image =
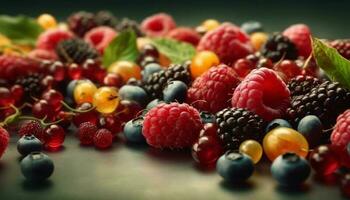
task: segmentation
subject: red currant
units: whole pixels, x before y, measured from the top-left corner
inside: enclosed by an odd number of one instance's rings
[[[66,69],[62,62],[57,61],[55,62],[50,66],[49,70],[52,75],[54,78],[54,80],[58,82],[63,80],[65,77]]]
[[[73,124],[77,127],[79,127],[80,124],[84,122],[90,122],[94,124],[97,124],[98,120],[98,113],[97,113],[94,108],[93,110],[86,112],[76,113],[76,114],[73,118]],[[85,111],[90,109],[92,108],[92,104],[88,103],[84,103],[77,107],[77,110],[81,111]]]
[[[62,111],[61,110],[58,114],[58,119],[62,119],[61,120],[58,124],[62,127],[64,128],[68,128],[70,126],[72,118],[72,114],[68,112]]]
[[[234,65],[234,67],[233,67],[237,74],[242,78],[243,78],[250,73],[250,71],[254,69],[255,68],[255,64],[251,61],[247,59],[243,58],[239,59],[238,59]]]
[[[14,104],[15,102],[15,100],[11,94],[10,90],[4,87],[0,87],[0,107],[6,107]]]
[[[99,121],[99,125],[104,128],[109,129],[107,130],[111,131],[114,136],[122,131],[122,121],[116,116],[111,115],[108,115],[100,117]]]
[[[126,122],[136,117],[139,113],[140,115],[143,108],[138,103],[126,100],[122,100],[120,103],[120,107],[119,105],[118,108],[116,112],[118,113],[118,117],[124,122]]]
[[[71,79],[76,80],[81,78],[82,74],[82,68],[78,65],[75,63],[73,63],[69,65],[68,70],[68,74]]]
[[[60,110],[62,106],[61,101],[63,101],[63,95],[59,92],[53,89],[50,89],[42,94],[42,99],[46,100],[53,108],[55,111],[59,111]]]
[[[281,77],[286,81],[290,80],[290,79],[302,74],[302,70],[294,61],[288,60],[283,60],[283,61],[274,67],[274,70],[281,73]]]
[[[54,86],[55,82],[55,80],[53,76],[49,75],[45,76],[41,81],[41,85],[46,89],[50,89]]]
[[[313,150],[309,157],[310,163],[310,164],[317,174],[323,176],[331,174],[336,171],[339,167],[339,164],[334,153],[329,145],[322,145]]]
[[[44,136],[44,142],[46,147],[51,150],[54,150],[62,146],[63,143],[65,139],[65,132],[63,128],[57,125],[53,124],[46,128],[45,127]]]
[[[123,78],[118,74],[109,73],[104,77],[103,82],[103,84],[106,86],[110,86],[119,88],[120,87],[123,85]]]
[[[24,92],[23,87],[21,85],[15,84],[17,85],[13,85],[10,90],[12,94],[12,96],[16,103],[20,103],[22,99]]]
[[[45,117],[50,121],[54,121],[56,118],[56,114],[53,107],[45,100],[42,99],[36,102],[35,102],[32,108],[32,112],[33,116],[37,118],[42,119]]]

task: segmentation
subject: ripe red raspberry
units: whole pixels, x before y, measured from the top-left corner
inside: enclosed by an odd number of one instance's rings
[[[58,59],[56,53],[53,51],[51,51],[43,49],[35,49],[31,51],[28,55],[28,57],[35,59],[45,60],[49,60],[54,61]]]
[[[33,135],[39,139],[42,140],[43,138],[44,130],[40,123],[34,120],[30,120],[21,125],[21,126],[18,132],[19,136],[21,137],[25,135]]]
[[[331,142],[332,146],[337,154],[342,165],[349,167],[350,167],[350,155],[348,151],[347,150],[347,145],[349,144],[350,140],[350,109],[349,109],[345,111],[345,112],[338,116],[336,124],[331,135]]]
[[[151,146],[158,148],[178,148],[191,147],[198,138],[201,128],[202,130],[203,125],[202,125],[199,113],[196,109],[192,107],[187,104],[182,104],[176,103],[166,104],[162,103],[151,109],[145,116],[144,121],[143,128],[142,132],[146,139],[147,143]]]
[[[104,129],[99,129],[94,136],[93,141],[96,148],[103,149],[110,148],[108,147],[112,146],[113,140],[113,134],[109,130],[102,128]]]
[[[55,52],[56,47],[58,43],[64,40],[65,40],[73,38],[73,34],[70,32],[65,30],[57,29],[50,29],[46,31],[42,33],[41,33],[37,40],[36,47],[39,49],[44,49],[50,51]]]
[[[250,38],[247,34],[240,30],[240,28],[230,23],[223,23],[222,25],[215,29],[206,33],[201,39],[197,47],[199,51],[205,50],[209,50],[215,52],[219,57],[221,62],[230,65],[234,63],[237,59],[242,58],[253,52],[253,48],[250,42]]]
[[[244,108],[249,110],[257,114],[261,117],[267,121],[282,117],[288,107],[290,103],[290,92],[286,85],[280,77],[273,70],[266,68],[258,68],[260,69],[253,70],[238,86],[235,90],[232,99],[232,107]]]
[[[225,108],[230,106],[230,101],[232,94],[234,90],[240,82],[237,75],[233,69],[225,65],[218,65],[220,66],[210,68],[210,69],[195,80],[192,85],[189,89],[187,93],[187,102],[197,109],[210,112],[215,113]]]
[[[201,37],[194,29],[185,27],[179,27],[170,31],[167,35],[169,37],[180,41],[189,43],[195,46],[198,44]]]
[[[1,55],[0,58],[0,79],[8,80],[13,81],[22,76],[25,76],[31,73],[38,72],[40,71],[40,63],[37,61],[28,57],[24,57],[20,56],[5,54],[7,55]]]
[[[93,46],[102,54],[104,51],[104,50],[115,37],[116,37],[117,33],[115,30],[109,27],[105,26],[100,26],[90,30],[85,34],[84,39],[85,41],[89,43]]]
[[[304,24],[297,24],[293,25],[284,30],[283,35],[287,37],[296,45],[299,55],[304,57],[305,58],[309,57],[310,54],[312,50],[311,42],[310,35],[311,37],[311,32],[308,26]]]
[[[10,138],[9,134],[6,129],[5,129],[1,127],[0,128],[0,158],[1,158],[5,151],[8,146]]]
[[[166,36],[167,33],[176,27],[176,24],[174,20],[170,15],[164,13],[160,13],[148,17],[143,20],[141,24],[141,28],[142,30],[147,36],[156,37]]]
[[[93,144],[94,136],[97,131],[97,126],[94,124],[90,122],[85,122],[81,124],[80,123],[77,133],[81,144],[86,145],[88,145]]]

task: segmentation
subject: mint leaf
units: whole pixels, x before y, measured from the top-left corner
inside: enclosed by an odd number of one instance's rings
[[[337,50],[327,45],[327,44],[316,38],[312,38],[313,44],[313,54],[318,66],[325,71],[326,74],[333,80],[338,82],[344,86],[350,89],[350,61],[341,56],[337,51]]]
[[[136,60],[138,56],[138,52],[136,40],[136,35],[133,31],[129,30],[127,31],[121,32],[116,38],[112,40],[110,44],[107,47],[104,52],[103,59],[103,66],[108,67],[113,63],[120,60],[129,61],[134,61]]]
[[[157,38],[152,40],[153,45],[163,54],[169,58],[172,62],[172,63],[181,64],[186,61],[192,59],[196,52],[195,48],[190,44],[184,42],[180,42],[172,39],[164,38]]]
[[[27,45],[35,45],[36,40],[39,35],[43,30],[40,26],[36,21],[35,19],[25,16],[18,16],[14,17],[5,15],[0,15],[0,33],[11,39],[13,43]]]

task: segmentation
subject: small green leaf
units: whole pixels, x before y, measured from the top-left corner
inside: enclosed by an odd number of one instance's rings
[[[327,45],[327,44],[316,38],[312,38],[313,44],[313,54],[318,66],[323,69],[328,76],[333,80],[338,82],[344,86],[350,89],[350,61],[341,56],[337,51],[337,50]]]
[[[35,19],[25,16],[18,16],[14,17],[5,15],[0,15],[0,33],[11,39],[14,43],[18,44],[29,45],[35,45],[36,40],[39,35],[43,30],[40,26],[36,21]]]
[[[153,45],[163,54],[169,58],[172,62],[177,64],[181,64],[184,62],[192,59],[196,52],[195,48],[190,44],[184,42],[180,42],[172,39],[164,38],[157,38],[152,40]]]
[[[104,52],[103,59],[103,66],[108,67],[113,63],[120,60],[129,61],[133,61],[133,62],[137,59],[138,55],[138,52],[136,40],[136,35],[133,31],[129,30],[119,34],[108,46],[105,50]]]

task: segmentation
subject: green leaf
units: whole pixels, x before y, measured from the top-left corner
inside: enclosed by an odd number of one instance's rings
[[[104,52],[103,59],[103,66],[108,67],[113,63],[120,60],[128,61],[132,61],[133,62],[137,59],[138,55],[138,52],[136,40],[136,35],[134,31],[129,30],[122,32],[113,40],[112,41],[105,50]]]
[[[36,40],[39,35],[43,30],[40,26],[36,21],[35,19],[25,16],[15,16],[15,17],[4,15],[0,15],[0,33],[6,36],[11,39],[13,43],[25,45],[35,45]]]
[[[316,38],[312,38],[313,44],[313,54],[318,66],[323,69],[328,76],[333,80],[338,82],[344,86],[350,89],[350,61],[346,59],[339,54],[337,50],[327,45],[327,44]]]
[[[152,40],[153,45],[163,54],[169,58],[173,63],[180,64],[184,63],[184,62],[192,59],[196,52],[195,48],[190,44],[184,42],[180,42],[172,39],[164,38],[156,38]]]

